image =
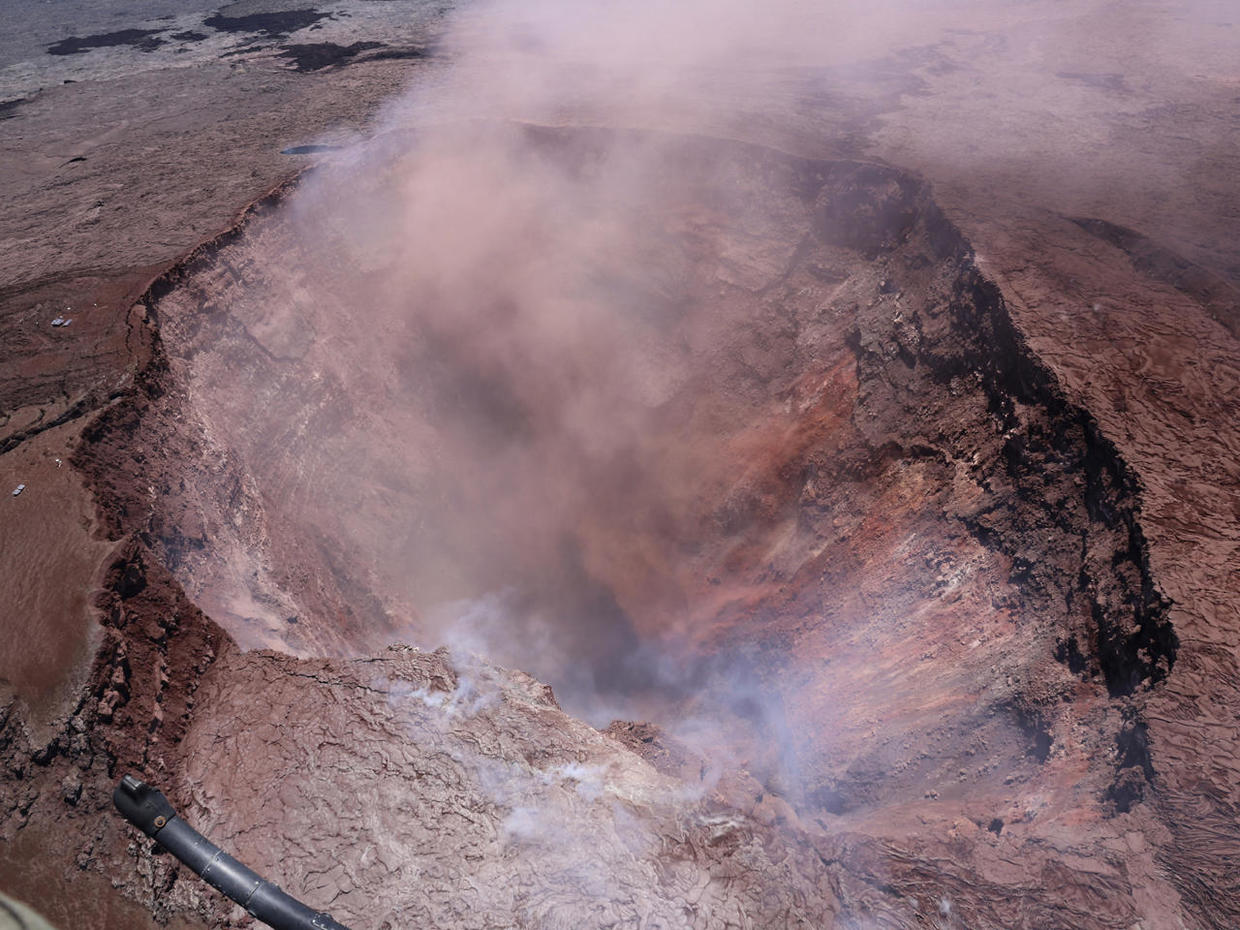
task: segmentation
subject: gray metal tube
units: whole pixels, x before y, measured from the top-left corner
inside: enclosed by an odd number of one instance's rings
[[[244,907],[253,916],[277,930],[349,930],[326,914],[314,911],[218,848],[179,817],[161,792],[130,775],[125,775],[114,791],[113,799],[118,810],[132,823],[170,852],[216,889]]]

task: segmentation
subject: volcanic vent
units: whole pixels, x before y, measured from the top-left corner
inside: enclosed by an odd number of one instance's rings
[[[550,680],[569,709],[601,724],[614,716],[654,718],[664,725],[737,716],[755,725],[748,740],[730,725],[726,748],[802,807],[840,814],[899,799],[966,797],[1008,823],[1013,783],[1099,757],[1099,743],[1133,732],[1124,698],[1165,677],[1176,652],[1165,605],[1147,568],[1134,482],[1087,414],[1070,404],[1024,344],[963,242],[917,180],[880,165],[807,160],[736,142],[643,133],[485,125],[458,126],[422,141],[394,140],[254,207],[236,231],[206,246],[152,288],[147,308],[163,342],[139,407],[110,412],[91,433],[82,458],[109,479],[99,490],[120,531],[139,527],[195,599],[243,644],[311,653],[360,653],[393,640],[461,645]],[[1094,765],[1089,779],[1049,783],[1070,807],[1099,804],[1116,772]],[[1131,751],[1116,757],[1126,788],[1109,796],[1123,807],[1139,794],[1149,761]]]

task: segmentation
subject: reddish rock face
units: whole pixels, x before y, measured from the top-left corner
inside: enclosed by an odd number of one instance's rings
[[[405,154],[377,153],[347,179],[354,207],[335,200],[342,177],[315,179],[277,209],[278,197],[162,278],[145,299],[160,338],[136,391],[89,427],[75,462],[91,476],[111,534],[136,533],[240,644],[308,653],[362,653],[397,638],[476,650],[551,682],[569,710],[601,724],[616,716],[658,721],[608,730],[659,770],[632,769],[650,800],[625,809],[661,844],[675,823],[723,817],[748,833],[719,856],[714,833],[672,858],[723,895],[689,921],[711,927],[732,907],[753,915],[752,886],[726,880],[755,841],[792,870],[763,874],[782,906],[763,917],[849,927],[866,918],[912,928],[931,918],[985,927],[1122,926],[1176,909],[1153,858],[1164,835],[1153,801],[1156,770],[1141,709],[1175,669],[1178,641],[1148,557],[1136,480],[1090,413],[1073,403],[1014,323],[999,289],[977,270],[970,247],[917,179],[878,164],[812,161],[737,143],[632,133],[472,127]],[[396,658],[337,663],[256,657],[215,664],[209,701],[178,714],[164,776],[222,843],[244,836],[247,822],[294,823],[297,847],[338,857],[340,872],[306,894],[339,895],[359,924],[409,915],[472,927],[460,908],[400,911],[409,836],[377,864],[346,844],[336,816],[306,820],[296,798],[321,798],[330,808],[373,789],[412,817],[410,838],[456,811],[479,811],[488,837],[524,809],[518,798],[486,796],[487,779],[456,748],[496,734],[522,758],[591,759],[598,737],[550,737],[571,723],[549,709],[528,727],[483,713],[452,719],[441,780],[479,784],[445,795],[406,774],[424,764],[387,717],[402,712],[362,677]],[[477,855],[466,828],[450,831],[470,866],[448,857],[445,889],[486,875],[496,908],[527,883],[499,846]],[[590,798],[565,848],[572,851],[619,815]],[[291,719],[306,713],[341,759],[321,766]],[[601,897],[575,887],[552,896],[578,926]],[[276,869],[287,833],[242,851]],[[680,899],[681,879],[649,889],[650,914]],[[120,705],[100,681],[99,721],[110,726]],[[484,693],[505,695],[512,681],[486,670]],[[605,768],[637,764],[608,742]],[[427,691],[424,656],[405,690]],[[209,900],[190,893],[176,907],[209,909]],[[223,775],[208,763],[215,749],[232,759]],[[605,867],[617,877],[646,859]],[[408,760],[375,768],[391,751]]]

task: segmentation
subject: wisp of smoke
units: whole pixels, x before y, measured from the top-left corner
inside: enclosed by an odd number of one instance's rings
[[[761,387],[737,395],[734,371],[718,355],[753,308],[751,294],[789,262],[802,206],[782,192],[754,187],[753,166],[686,154],[681,139],[665,134],[543,130],[526,122],[650,126],[681,131],[723,126],[753,113],[765,82],[827,57],[856,30],[846,6],[792,3],[543,3],[485,3],[460,14],[443,43],[453,66],[438,83],[388,107],[378,142],[311,177],[293,205],[306,249],[330,271],[347,268],[348,291],[332,324],[342,334],[319,364],[351,386],[374,429],[338,444],[334,466],[364,486],[388,488],[394,505],[380,509],[343,506],[346,532],[388,603],[412,606],[410,623],[390,635],[430,645],[446,642],[552,681],[567,709],[601,726],[613,718],[659,717],[692,746],[713,752],[736,742],[737,720],[775,750],[732,760],[789,777],[795,755],[778,685],[749,657],[703,651],[711,613],[694,602],[714,559],[697,556],[704,537],[743,526],[750,496],[745,418],[766,416]]]

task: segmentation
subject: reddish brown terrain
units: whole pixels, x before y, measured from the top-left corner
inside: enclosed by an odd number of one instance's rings
[[[446,34],[442,68],[365,48],[255,83],[278,96],[285,80],[312,80],[321,113],[288,111],[286,138],[364,114],[400,74],[415,86],[363,139],[318,154],[314,171],[277,170],[251,139],[245,192],[229,159],[206,158],[190,172],[233,185],[214,198],[118,163],[103,176],[166,185],[148,211],[171,230],[180,197],[193,204],[170,256],[154,234],[64,237],[18,232],[38,201],[67,211],[54,183],[31,183],[3,234],[21,245],[5,268],[2,474],[28,488],[1,508],[0,554],[12,594],[4,608],[0,886],[64,926],[244,926],[248,920],[110,812],[110,787],[127,771],[163,787],[191,823],[308,902],[358,928],[449,927],[1229,928],[1240,924],[1240,777],[1238,355],[1237,45],[1225,7],[1202,2],[1179,14],[1081,2],[878,9],[828,22],[782,5],[739,44],[744,5],[724,4],[711,28],[657,19],[670,41],[636,50],[622,15],[606,48],[568,24],[467,14]],[[809,15],[778,61],[752,50]],[[42,318],[90,303],[81,325],[51,329]],[[282,51],[259,43],[238,53],[257,64]],[[219,109],[193,137],[211,153]]]

